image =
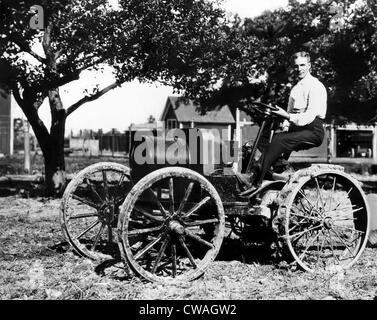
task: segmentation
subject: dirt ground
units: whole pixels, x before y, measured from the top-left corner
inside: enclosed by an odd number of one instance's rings
[[[217,260],[211,264],[203,277],[193,282],[177,286],[160,285],[146,282],[135,276],[129,276],[124,271],[122,262],[110,260],[100,264],[78,256],[71,251],[62,234],[59,221],[59,210],[60,200],[39,198],[25,199],[18,196],[0,197],[0,299],[158,299],[215,299],[250,300],[254,299],[279,300],[330,300],[357,299],[370,300],[377,299],[377,248],[368,247],[357,264],[345,272],[334,274],[312,274],[300,271],[289,270],[284,263],[277,264],[257,250],[243,248],[232,240],[226,239]]]

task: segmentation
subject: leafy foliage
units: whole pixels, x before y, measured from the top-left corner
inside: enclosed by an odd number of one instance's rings
[[[123,83],[137,79],[143,82],[159,81],[171,85],[178,90],[184,89],[191,80],[201,87],[205,85],[216,67],[215,51],[223,46],[218,37],[223,34],[226,18],[219,5],[221,0],[212,1],[206,0],[120,0],[119,8],[115,9],[110,7],[107,0],[53,0],[0,0],[0,61],[2,69],[7,69],[0,81],[7,90],[11,89],[16,100],[25,114],[35,133],[42,150],[51,175],[56,171],[64,170],[64,157],[63,153],[65,120],[71,114],[85,103],[94,100]],[[87,88],[84,92],[83,97],[71,106],[64,106],[60,98],[59,88],[78,79],[84,70],[100,70],[105,64],[114,67],[115,82],[102,89],[97,85],[91,94]],[[43,9],[44,28],[40,30],[30,28],[29,23],[34,14],[30,10],[31,5],[40,5]],[[38,110],[47,97],[49,101],[52,121],[50,131],[39,117]],[[200,73],[206,76],[202,79],[193,80]]]
[[[288,8],[268,11],[253,19],[247,19],[243,22],[236,18],[224,42],[231,48],[225,53],[226,59],[217,74],[217,80],[221,82],[221,88],[208,85],[204,92],[193,90],[189,92],[209,108],[219,103],[228,104],[235,107],[240,107],[258,99],[286,107],[290,90],[295,81],[290,70],[290,58],[293,53],[302,50],[309,51],[312,57],[313,73],[327,86],[329,98],[328,118],[341,120],[343,116],[353,121],[365,122],[375,114],[377,97],[376,80],[377,29],[376,24],[377,13],[375,1],[363,0],[349,0],[346,7],[342,1],[313,1],[308,0],[304,3],[294,0],[290,0]],[[206,99],[208,93],[214,94],[215,98]]]

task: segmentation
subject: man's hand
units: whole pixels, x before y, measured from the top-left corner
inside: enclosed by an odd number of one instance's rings
[[[276,115],[286,119],[289,120],[290,117],[288,113],[283,109],[277,106],[276,105],[277,110],[272,110],[272,114],[273,113]]]

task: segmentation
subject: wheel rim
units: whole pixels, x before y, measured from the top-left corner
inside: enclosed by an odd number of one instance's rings
[[[116,225],[119,214],[119,207],[123,202],[132,184],[130,180],[129,169],[123,165],[104,163],[100,163],[88,167],[82,171],[70,182],[63,196],[61,214],[61,223],[64,234],[67,240],[78,254],[96,260],[101,260],[114,256],[118,253],[117,240],[113,230]]]
[[[369,231],[369,208],[363,192],[356,181],[345,174],[337,172],[327,172],[314,175],[300,181],[288,201],[287,206],[285,228],[286,237],[289,249],[296,262],[305,270],[313,272],[326,270],[330,271],[349,268],[358,260],[366,245]]]
[[[221,201],[214,187],[203,177],[193,171],[182,168],[166,168],[153,172],[138,182],[127,197],[121,209],[118,227],[120,238],[121,251],[135,272],[148,280],[161,283],[178,282],[185,282],[198,278],[215,258],[221,245],[224,234],[225,218]]]

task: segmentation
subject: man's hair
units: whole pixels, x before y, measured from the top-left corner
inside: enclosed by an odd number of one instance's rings
[[[293,61],[300,57],[304,57],[307,58],[309,63],[311,62],[311,58],[309,53],[305,51],[298,51],[300,52],[296,52],[292,57],[292,61]]]

